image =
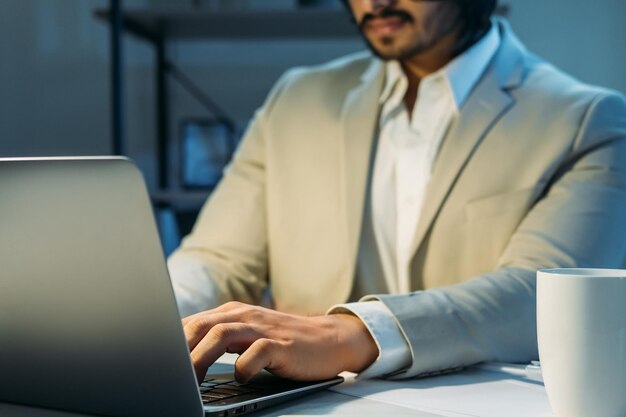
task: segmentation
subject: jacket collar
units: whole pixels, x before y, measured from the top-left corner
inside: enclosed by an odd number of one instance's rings
[[[515,103],[510,91],[522,85],[528,67],[525,62],[529,55],[503,19],[493,19],[501,34],[501,44],[492,61],[468,98],[457,119],[453,122],[439,151],[427,190],[417,229],[413,239],[412,252],[415,255],[423,244],[441,209],[468,163],[488,133],[498,121]]]

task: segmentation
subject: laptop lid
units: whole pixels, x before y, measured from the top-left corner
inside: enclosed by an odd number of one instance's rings
[[[52,159],[0,159],[0,397],[1,401],[111,416],[202,416],[203,411],[194,375],[142,176],[132,163],[122,158],[88,158],[72,159],[56,158]]]

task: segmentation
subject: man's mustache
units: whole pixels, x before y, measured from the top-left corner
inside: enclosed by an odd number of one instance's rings
[[[386,8],[375,14],[369,13],[365,14],[362,19],[359,23],[359,27],[362,29],[369,21],[376,19],[381,19],[393,17],[397,17],[409,22],[413,22],[413,19],[411,15],[401,10],[389,8]]]

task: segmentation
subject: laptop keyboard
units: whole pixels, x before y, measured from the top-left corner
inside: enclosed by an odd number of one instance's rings
[[[267,389],[261,384],[252,384],[254,383],[241,384],[234,380],[222,380],[206,377],[200,385],[200,391],[203,403],[205,404],[216,403],[230,403],[234,400],[238,400],[238,397],[250,394],[258,395]]]
[[[313,385],[319,385],[319,382],[294,381],[277,377],[265,372],[261,372],[246,383],[239,383],[233,379],[232,374],[207,374],[199,387],[203,405],[208,407],[215,406],[221,407],[226,406],[239,406],[223,412],[223,417],[254,411],[261,407],[258,401],[265,401],[266,406],[269,397],[279,394],[286,399]]]

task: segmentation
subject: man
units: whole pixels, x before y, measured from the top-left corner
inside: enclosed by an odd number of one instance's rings
[[[526,361],[537,357],[535,318],[535,273],[538,268],[592,266],[616,268],[626,264],[626,103],[622,95],[581,84],[527,52],[503,21],[489,19],[495,0],[422,1],[410,0],[349,0],[351,11],[376,58],[366,54],[348,57],[320,67],[290,71],[278,83],[254,119],[226,177],[201,214],[196,227],[169,263],[181,310],[192,305],[196,310],[233,299],[257,304],[269,279],[278,312],[235,302],[184,319],[185,330],[198,376],[225,351],[242,353],[237,363],[238,379],[245,380],[264,368],[283,376],[299,379],[322,379],[347,369],[368,376],[408,377],[488,360]],[[288,312],[313,314],[368,294],[383,294],[333,308],[330,315],[301,317]]]

